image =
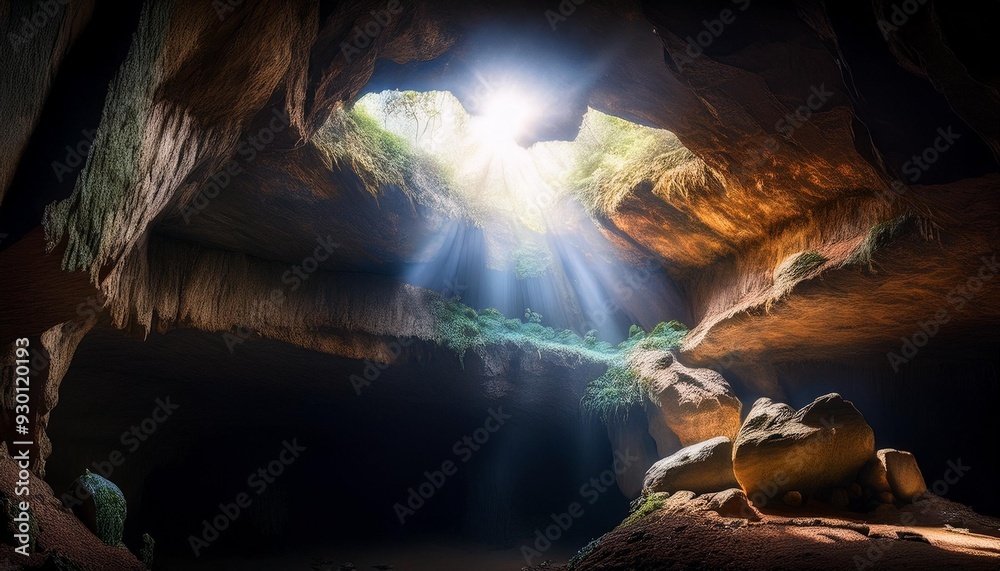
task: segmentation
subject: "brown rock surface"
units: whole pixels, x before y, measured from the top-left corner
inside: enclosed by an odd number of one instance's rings
[[[924,479],[915,458],[911,453],[892,449],[882,449],[877,452],[878,461],[884,466],[887,481],[894,496],[902,501],[909,501],[923,494],[927,489]]]
[[[768,505],[771,498],[780,498],[787,490],[809,494],[852,483],[859,471],[874,454],[874,434],[854,405],[834,393],[819,398],[797,412],[786,404],[776,403],[767,398],[758,399],[745,420],[734,442],[734,471],[737,479],[755,505]]]
[[[643,488],[655,492],[675,492],[685,489],[699,494],[719,491],[738,486],[732,469],[732,444],[728,437],[721,436],[683,448],[672,455],[658,461],[650,467],[645,476]]]
[[[651,417],[658,414],[664,423],[678,438],[682,446],[689,446],[719,436],[733,438],[739,428],[741,404],[728,383],[718,372],[710,369],[688,367],[679,362],[675,355],[668,351],[660,350],[634,351],[629,358],[629,366],[638,375],[640,385],[645,386],[648,396],[654,407],[646,413]],[[651,435],[657,440],[659,453],[668,452],[671,442],[660,432],[651,429]]]

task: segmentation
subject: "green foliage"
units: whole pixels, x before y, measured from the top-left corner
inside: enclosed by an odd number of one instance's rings
[[[469,350],[477,351],[493,345],[511,344],[520,348],[567,354],[572,353],[587,361],[609,362],[615,348],[606,343],[598,342],[588,345],[575,332],[543,326],[537,322],[530,321],[526,323],[517,319],[509,319],[496,309],[488,308],[478,312],[463,304],[442,298],[435,298],[431,309],[437,320],[436,342],[450,348],[462,357]],[[532,312],[540,320],[542,315]]]
[[[396,115],[404,117],[414,123],[413,136],[415,143],[441,115],[441,110],[437,107],[440,103],[434,93],[421,93],[414,91],[402,91],[397,90],[384,93],[384,110],[387,115]]]
[[[654,512],[662,508],[666,500],[671,495],[666,492],[654,492],[637,500],[637,505],[630,515],[620,524],[620,527],[628,526],[633,524],[644,518]]]
[[[395,186],[409,194],[414,192],[413,183],[414,172],[417,166],[417,155],[404,139],[382,128],[376,119],[358,105],[348,110],[337,110],[315,136],[315,144],[337,165],[351,170],[359,177],[368,191],[374,195],[389,186]]]
[[[684,325],[676,321],[660,323],[648,334],[636,325],[631,328],[629,337],[616,347],[596,339],[596,330],[591,330],[584,339],[572,331],[552,329],[530,320],[526,323],[516,319],[509,319],[495,309],[489,308],[479,312],[455,301],[440,297],[435,299],[432,309],[437,321],[436,342],[449,348],[463,358],[467,351],[478,351],[490,346],[509,344],[525,350],[533,350],[572,355],[579,359],[606,364],[606,372],[586,386],[581,403],[583,411],[607,424],[625,420],[643,404],[644,395],[637,376],[627,365],[628,354],[634,350],[667,350],[679,347],[688,331]],[[527,308],[526,315],[534,314],[540,316]]]
[[[601,420],[605,425],[615,422],[623,422],[643,405],[644,394],[637,375],[627,366],[628,354],[634,350],[666,350],[675,349],[680,346],[688,331],[687,327],[676,321],[657,324],[648,335],[641,327],[633,324],[630,328],[628,338],[618,345],[615,355],[605,374],[587,385],[581,404],[583,410]]]
[[[585,116],[579,135],[574,142],[574,163],[568,178],[569,186],[590,213],[608,214],[614,212],[625,197],[643,184],[654,186],[662,174],[692,159],[692,155],[671,132],[641,126],[591,109]]]
[[[127,509],[125,499],[121,491],[116,485],[99,475],[94,474],[87,470],[84,476],[79,476],[78,480],[83,489],[88,493],[93,502],[96,513],[96,529],[92,530],[102,542],[110,546],[118,547],[121,543]]]
[[[622,361],[610,365],[605,373],[587,385],[581,403],[583,410],[597,417],[606,425],[627,420],[632,413],[642,406],[643,398],[639,385],[637,376]]]

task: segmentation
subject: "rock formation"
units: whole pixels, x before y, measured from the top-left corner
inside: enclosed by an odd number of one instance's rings
[[[674,492],[686,490],[700,494],[720,491],[737,486],[732,466],[732,442],[726,437],[720,436],[682,449],[670,456],[658,461],[648,469],[642,487],[653,492]]]
[[[838,394],[833,393],[818,398],[798,411],[786,404],[776,403],[765,397],[754,403],[733,443],[733,466],[736,478],[755,505],[767,505],[791,491],[811,494],[851,484],[867,461],[875,455],[873,431],[850,401],[846,401]]]
[[[679,439],[681,446],[687,446],[719,436],[733,438],[739,429],[741,404],[724,378],[717,372],[711,369],[686,367],[669,351],[639,351],[629,354],[629,365],[639,378],[639,383],[644,386],[653,407],[646,409],[650,420],[650,432],[657,441],[659,453],[665,455],[672,452],[670,448],[671,440],[659,427],[665,425]]]

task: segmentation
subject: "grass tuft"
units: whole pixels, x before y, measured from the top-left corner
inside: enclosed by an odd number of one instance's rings
[[[621,523],[619,527],[629,526],[637,522],[658,510],[663,508],[665,501],[669,498],[670,494],[666,492],[655,492],[645,496],[643,496],[631,514]]]
[[[667,350],[679,348],[688,331],[686,326],[676,320],[659,324],[648,334],[635,324],[630,328],[629,337],[617,346],[615,354],[605,374],[588,384],[585,390],[581,405],[584,411],[597,418],[605,425],[624,422],[633,414],[640,410],[644,401],[644,390],[637,375],[627,366],[628,354],[635,350]]]

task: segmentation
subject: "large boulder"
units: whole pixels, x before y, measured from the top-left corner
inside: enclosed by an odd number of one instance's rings
[[[797,412],[787,404],[773,402],[767,398],[758,398],[739,431],[734,442],[733,468],[736,479],[756,506],[760,506],[780,500],[786,492],[796,491],[809,495],[853,483],[862,467],[875,456],[873,431],[853,404],[834,392],[817,399]]]
[[[741,403],[726,380],[717,372],[710,369],[685,367],[669,350],[651,349],[634,351],[629,355],[629,366],[637,375],[653,406],[647,407],[651,435],[657,442],[658,454],[665,456],[676,451],[677,439],[682,446],[689,446],[719,436],[733,438],[740,427]]]
[[[687,489],[698,494],[721,491],[738,486],[733,470],[732,457],[732,442],[728,437],[720,436],[682,449],[670,456],[658,461],[650,467],[645,476],[643,487],[653,492],[674,492]]]
[[[878,463],[882,466],[892,493],[898,500],[909,501],[922,495],[927,489],[924,479],[913,454],[893,449],[882,449],[877,452]]]

